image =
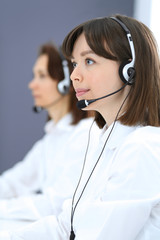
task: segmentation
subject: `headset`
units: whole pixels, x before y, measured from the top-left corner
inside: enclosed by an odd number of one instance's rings
[[[60,94],[63,95],[64,95],[68,94],[70,88],[71,82],[70,78],[70,74],[67,60],[64,57],[62,53],[60,48],[59,47],[59,52],[62,60],[62,64],[64,75],[64,79],[59,82],[57,86],[57,88]]]
[[[135,61],[135,50],[133,40],[131,34],[129,30],[126,26],[125,24],[115,17],[109,17],[115,21],[122,27],[126,34],[129,44],[131,52],[131,61],[127,60],[127,61],[122,62],[119,68],[119,75],[122,81],[127,84],[130,85],[131,85],[136,81],[134,80],[135,74],[135,67],[134,69]]]

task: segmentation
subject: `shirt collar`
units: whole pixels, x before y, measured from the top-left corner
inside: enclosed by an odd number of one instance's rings
[[[68,127],[70,130],[72,120],[72,116],[69,112],[68,114],[63,117],[63,118],[58,121],[58,123],[55,123],[53,119],[47,122],[45,125],[44,129],[45,133],[49,133],[54,129],[56,128],[63,129],[67,130]]]
[[[107,146],[109,147],[107,148],[113,149],[117,148],[120,143],[132,132],[137,128],[139,127],[137,126],[129,126],[123,125],[118,121],[116,121],[114,126],[114,123],[112,123],[107,129],[106,124],[104,127],[101,134],[100,138],[100,142],[105,143],[105,142],[108,137],[111,131],[111,134],[108,140]]]

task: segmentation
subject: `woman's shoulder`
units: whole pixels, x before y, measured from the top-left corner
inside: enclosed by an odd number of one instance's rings
[[[159,175],[160,169],[160,128],[158,127],[146,126],[142,126],[135,128],[134,131],[130,132],[127,137],[123,140],[117,149],[116,153],[116,157],[117,161],[115,161],[115,164],[117,164],[118,168],[124,167],[125,165],[125,168],[129,167],[132,171],[139,168],[144,170],[143,171],[149,172],[148,171],[148,170],[154,174],[155,174]]]
[[[123,155],[123,154],[127,155],[130,159],[134,159],[134,161],[137,159],[143,159],[143,161],[147,161],[148,158],[149,162],[151,159],[157,159],[160,164],[159,158],[160,154],[160,129],[159,127],[145,126],[141,126],[136,128],[134,128],[136,129],[129,134],[128,135],[121,144],[118,151],[119,151],[119,153]]]
[[[155,143],[160,144],[160,127],[148,126],[139,126],[141,127],[137,127],[132,133],[130,133],[126,140],[126,142],[138,144],[143,143],[143,144],[146,143]]]

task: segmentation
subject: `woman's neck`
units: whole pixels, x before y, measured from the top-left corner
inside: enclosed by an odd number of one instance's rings
[[[124,113],[125,112],[125,108],[128,96],[129,96],[130,91],[130,87],[128,86],[126,86],[124,90],[118,95],[114,98],[114,102],[111,98],[107,103],[107,105],[102,105],[99,112],[103,117],[105,120],[108,126],[110,126],[114,121],[119,119]]]
[[[54,106],[51,106],[47,109],[48,113],[52,120],[53,118],[54,122],[54,123],[58,123],[63,117],[69,113],[69,102],[70,98],[69,95],[65,95],[67,96],[63,96]]]
[[[100,113],[103,117],[106,122],[107,126],[109,127],[114,121],[119,119],[121,115],[122,116],[124,114],[125,110],[125,103],[123,99],[122,103],[120,100],[120,102],[116,104],[115,102],[113,107],[111,104],[107,109],[108,110],[104,109],[101,109],[103,110],[99,111]]]

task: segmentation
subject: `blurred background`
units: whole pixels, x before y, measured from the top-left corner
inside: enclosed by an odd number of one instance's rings
[[[0,174],[18,161],[22,160],[24,156],[36,141],[44,135],[43,129],[46,119],[46,115],[45,111],[38,114],[32,113],[33,99],[27,85],[32,78],[32,68],[37,56],[39,46],[45,42],[52,41],[58,46],[61,44],[66,34],[76,25],[86,20],[97,17],[107,16],[118,13],[137,18],[142,21],[152,29],[159,43],[159,26],[157,26],[159,20],[159,16],[160,5],[159,0],[81,0],[77,1],[73,0],[27,0],[29,1],[21,0],[0,0],[0,84],[1,82],[0,91]]]

